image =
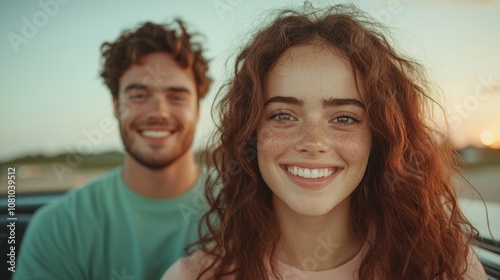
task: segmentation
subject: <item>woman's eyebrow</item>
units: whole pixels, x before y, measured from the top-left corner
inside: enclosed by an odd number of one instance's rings
[[[359,107],[363,109],[365,109],[365,107],[363,103],[360,100],[356,99],[348,99],[330,98],[332,99],[324,100],[323,101],[323,107],[338,106],[350,105],[354,105]]]
[[[351,105],[357,106],[363,109],[365,109],[364,105],[360,100],[356,99],[352,99],[330,98],[332,99],[324,100],[322,101],[323,105],[323,107],[340,106]],[[302,106],[303,106],[303,100],[300,100],[294,97],[276,96],[267,100],[264,105],[265,106],[272,103],[285,103],[293,105]]]
[[[276,96],[269,99],[265,102],[264,107],[272,103],[285,103],[293,105],[303,106],[303,101],[293,97]]]

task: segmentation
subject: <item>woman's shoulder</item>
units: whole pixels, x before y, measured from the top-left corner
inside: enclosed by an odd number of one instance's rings
[[[481,279],[487,279],[487,276],[484,269],[477,256],[473,248],[469,247],[469,252],[467,256],[467,265],[464,279],[478,280]]]
[[[174,263],[165,273],[160,280],[167,280],[190,279],[196,279],[200,273],[212,263],[210,260],[213,258],[201,250],[196,250],[189,255],[181,258]],[[208,274],[207,274],[201,279],[209,279]]]

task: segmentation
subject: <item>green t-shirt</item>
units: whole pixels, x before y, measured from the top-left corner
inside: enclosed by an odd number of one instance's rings
[[[50,203],[39,210],[30,223],[23,241],[14,278],[19,280],[32,279],[89,279],[124,280],[157,279],[180,257],[184,255],[184,246],[197,239],[197,226],[200,218],[207,208],[203,192],[204,176],[200,176],[193,188],[186,193],[172,199],[152,199],[143,197],[131,191],[124,183],[122,177],[122,168],[117,168],[104,177],[94,181],[79,189],[71,191],[62,198]]]

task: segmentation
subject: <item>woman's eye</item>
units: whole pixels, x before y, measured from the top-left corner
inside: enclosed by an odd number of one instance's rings
[[[359,121],[351,117],[347,116],[341,116],[333,119],[333,122],[341,124],[353,124],[358,122]]]
[[[287,113],[276,113],[271,116],[271,120],[272,119],[279,122],[288,121],[290,121],[297,120],[289,114]]]

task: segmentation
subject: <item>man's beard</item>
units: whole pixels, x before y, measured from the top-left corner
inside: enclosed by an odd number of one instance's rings
[[[190,131],[186,136],[187,143],[180,146],[180,152],[174,151],[174,155],[170,154],[162,158],[156,158],[150,155],[146,155],[146,152],[142,152],[134,148],[133,146],[132,140],[126,130],[123,128],[121,122],[119,125],[121,137],[126,151],[132,158],[142,165],[150,169],[156,170],[160,170],[166,168],[177,161],[180,158],[189,150],[193,141],[194,135],[194,131]],[[180,142],[185,139],[179,139]]]

